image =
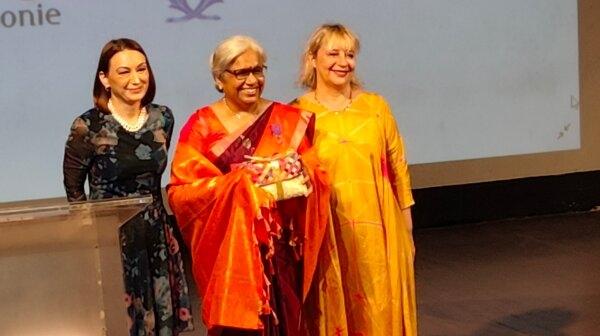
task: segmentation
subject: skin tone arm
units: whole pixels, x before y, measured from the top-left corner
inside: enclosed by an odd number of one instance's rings
[[[403,217],[404,215],[406,225],[409,233],[412,246],[411,245],[412,254],[413,258],[414,258],[416,251],[414,242],[413,231],[413,224],[412,220],[411,207],[408,207],[401,210],[402,212]]]
[[[402,209],[402,213],[405,219],[406,224],[409,231],[412,235],[413,226],[412,219],[411,207],[407,207],[407,208]]]

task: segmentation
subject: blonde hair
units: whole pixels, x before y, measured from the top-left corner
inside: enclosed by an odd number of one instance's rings
[[[340,39],[344,41],[351,50],[358,54],[360,47],[360,42],[356,34],[342,24],[323,24],[314,31],[307,42],[304,52],[302,56],[300,73],[298,81],[301,86],[310,89],[315,89],[316,85],[316,70],[313,66],[312,60],[316,57],[318,50],[333,39]],[[362,86],[354,73],[350,83],[353,89]]]
[[[215,49],[210,58],[210,66],[213,78],[215,79],[215,86],[218,91],[222,92],[216,81],[235,61],[239,56],[249,50],[254,51],[258,55],[259,61],[263,64],[266,62],[267,58],[265,51],[256,40],[248,36],[238,35],[234,35],[222,41]]]

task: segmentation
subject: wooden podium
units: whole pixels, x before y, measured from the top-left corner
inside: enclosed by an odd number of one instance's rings
[[[102,200],[70,204],[63,199],[30,205],[0,205],[0,335],[7,336],[82,336],[95,335],[122,336],[127,335],[128,318],[126,312],[118,230],[121,225],[138,213],[152,201],[151,197]]]

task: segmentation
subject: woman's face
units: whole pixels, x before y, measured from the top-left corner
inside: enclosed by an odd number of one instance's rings
[[[316,71],[317,86],[324,85],[341,90],[347,89],[351,84],[356,64],[355,53],[348,40],[341,38],[332,37],[323,42],[312,61]]]
[[[149,72],[146,59],[144,55],[138,51],[132,50],[124,50],[117,53],[110,59],[108,73],[100,72],[99,77],[105,88],[110,88],[112,100],[131,105],[139,104],[146,94],[148,88],[149,76]]]
[[[248,50],[237,57],[235,61],[217,80],[217,84],[223,88],[224,95],[229,104],[233,105],[242,110],[246,111],[250,110],[253,106],[259,102],[265,83],[264,70],[264,66],[260,60],[259,54],[252,50]]]

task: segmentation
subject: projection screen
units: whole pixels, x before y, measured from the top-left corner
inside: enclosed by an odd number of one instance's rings
[[[360,36],[363,48],[359,56],[357,72],[366,90],[383,94],[392,106],[407,147],[408,158],[411,163],[426,163],[553,151],[580,148],[579,116],[577,0],[454,0],[393,0],[371,1],[345,0],[131,0],[75,1],[43,0],[3,0],[0,4],[1,77],[0,97],[2,114],[0,155],[2,162],[0,202],[62,196],[62,149],[72,120],[92,106],[91,89],[100,49],[108,39],[128,37],[138,40],[146,49],[157,80],[156,102],[173,108],[177,120],[176,133],[191,112],[219,98],[208,69],[208,58],[215,44],[233,34],[249,34],[262,43],[269,56],[265,97],[286,102],[303,92],[295,83],[299,68],[299,57],[306,39],[316,26],[325,22],[343,22]]]

